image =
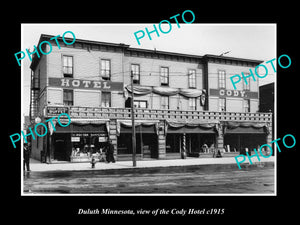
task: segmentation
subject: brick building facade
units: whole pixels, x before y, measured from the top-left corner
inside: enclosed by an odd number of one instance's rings
[[[116,148],[115,155],[117,160],[130,159],[132,154],[131,141],[131,113],[130,104],[132,91],[134,95],[137,145],[137,159],[154,158],[158,159],[173,158],[180,158],[183,152],[190,156],[211,156],[211,150],[225,148],[227,154],[239,152],[246,148],[251,150],[261,144],[270,143],[272,131],[272,113],[258,113],[259,97],[258,82],[249,79],[250,85],[244,85],[241,81],[237,86],[237,90],[233,89],[229,77],[235,74],[248,73],[250,68],[255,68],[262,61],[211,55],[201,56],[134,48],[128,45],[76,39],[74,45],[66,45],[59,37],[60,50],[50,35],[41,35],[39,42],[48,41],[52,44],[52,52],[39,58],[34,55],[30,68],[32,72],[31,88],[30,115],[32,120],[38,116],[44,121],[63,112],[70,114],[72,122],[69,127],[61,127],[56,122],[55,131],[50,132],[45,136],[32,141],[32,153],[33,157],[40,159],[43,154],[50,162],[63,160],[75,162],[89,160],[90,155],[98,152],[104,147],[106,139],[111,139]],[[130,85],[130,76],[132,70],[133,76],[133,91]],[[50,50],[48,45],[45,45],[44,53]]]

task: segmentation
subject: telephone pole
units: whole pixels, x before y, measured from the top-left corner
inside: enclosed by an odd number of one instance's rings
[[[131,102],[131,112],[132,128],[132,155],[133,167],[136,167],[136,138],[135,125],[134,104],[134,98],[133,81],[133,71],[131,71],[131,97],[132,95]]]

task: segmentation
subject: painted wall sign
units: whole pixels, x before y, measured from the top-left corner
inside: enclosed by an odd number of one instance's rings
[[[252,92],[244,90],[237,90],[219,89],[210,89],[209,95],[210,94],[212,96],[225,97],[229,97],[246,98],[254,98],[258,99],[258,92]]]
[[[49,86],[66,88],[77,89],[90,89],[108,91],[123,91],[123,83],[121,82],[102,81],[96,80],[87,80],[68,78],[48,78],[49,80]]]

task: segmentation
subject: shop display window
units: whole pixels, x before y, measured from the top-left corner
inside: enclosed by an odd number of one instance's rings
[[[92,134],[86,133],[76,133],[71,135],[72,150],[71,155],[71,160],[74,159],[81,157],[82,158],[88,158],[92,156],[92,155],[96,156],[98,155],[99,156],[103,154],[104,152],[104,148],[107,144],[107,136],[106,134],[96,133],[90,133]]]

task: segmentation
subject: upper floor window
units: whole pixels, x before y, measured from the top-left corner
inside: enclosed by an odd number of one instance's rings
[[[160,70],[160,77],[161,85],[169,85],[169,68],[167,67],[161,67]]]
[[[40,88],[40,68],[38,71],[37,69],[34,73],[32,77],[32,87],[35,88]]]
[[[105,80],[110,80],[111,73],[111,69],[110,60],[105,59],[101,59],[101,65],[100,76]]]
[[[243,102],[243,106],[244,112],[250,112],[250,99],[244,99]]]
[[[140,65],[136,64],[131,64],[131,70],[133,74],[133,83],[136,84],[140,84]]]
[[[164,109],[169,109],[169,97],[167,96],[161,96],[161,108]]]
[[[109,92],[102,92],[101,97],[101,107],[111,107],[111,93]]]
[[[224,98],[219,98],[219,111],[226,111],[226,99]]]
[[[250,82],[251,78],[250,80],[251,77],[246,77],[250,75],[250,73],[243,73],[246,78],[247,82],[247,85],[246,82],[243,80],[242,84],[243,82],[243,90],[248,90],[249,92],[250,88]]]
[[[73,106],[73,90],[65,89],[63,91],[63,103],[64,105],[68,105]]]
[[[63,56],[63,73],[64,77],[71,77],[72,79],[73,75],[73,56]]]
[[[196,110],[196,98],[189,98],[189,110]]]
[[[134,107],[137,108],[147,108],[147,101],[141,100],[134,100]]]
[[[189,88],[196,88],[196,70],[189,70],[188,73],[188,80]]]
[[[226,83],[225,76],[226,74],[224,70],[219,70],[218,73],[218,78],[219,88],[226,88]]]

